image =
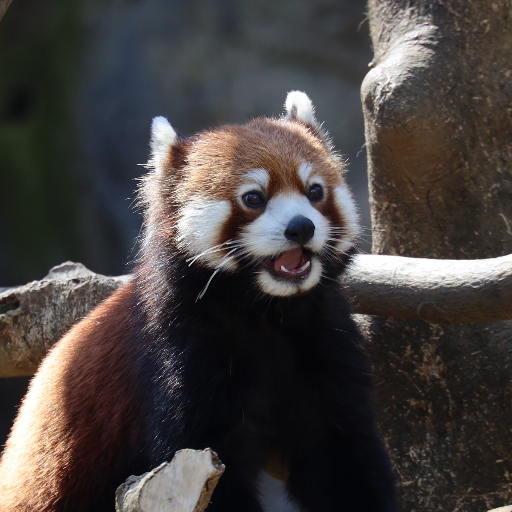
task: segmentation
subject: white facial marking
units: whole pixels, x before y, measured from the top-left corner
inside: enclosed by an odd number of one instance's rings
[[[302,182],[303,182],[305,191],[307,191],[312,185],[317,184],[322,186],[324,193],[325,198],[327,194],[327,188],[324,181],[322,177],[314,173],[312,165],[306,162],[304,162],[298,167],[297,171]]]
[[[165,117],[159,116],[153,119],[151,130],[151,138],[150,142],[151,152],[150,164],[155,167],[159,171],[167,156],[168,149],[176,144],[177,140],[177,134]]]
[[[246,173],[244,177],[244,182],[250,182],[254,183],[260,187],[261,189],[266,190],[268,186],[270,179],[269,173],[266,169],[262,168],[256,168],[258,169],[253,169]]]
[[[260,168],[250,170],[243,178],[243,184],[239,187],[238,192],[238,198],[240,203],[245,207],[245,205],[242,200],[242,196],[246,193],[256,189],[266,193],[270,179],[269,173],[266,169]]]
[[[272,198],[267,204],[265,211],[254,221],[244,228],[241,237],[243,245],[252,256],[264,258],[277,255],[285,251],[295,248],[297,244],[285,238],[284,233],[291,219],[299,214],[310,219],[315,226],[315,232],[313,237],[306,247],[314,252],[320,252],[329,234],[329,222],[320,212],[313,207],[305,196],[297,193],[289,194],[280,194]]]
[[[288,118],[296,118],[308,124],[316,126],[317,122],[314,114],[315,110],[310,98],[302,91],[292,91],[288,93],[286,100],[285,107]]]
[[[337,244],[338,251],[345,252],[353,247],[355,240],[359,233],[359,215],[357,211],[355,203],[349,190],[345,187],[338,186],[334,190],[334,196],[335,202],[341,213],[345,224],[345,229],[340,241]]]
[[[318,284],[321,278],[322,270],[322,265],[318,258],[312,256],[311,263],[311,269],[309,274],[302,279],[294,281],[286,281],[274,278],[268,271],[264,269],[259,272],[257,278],[257,283],[263,292],[273,296],[284,297],[295,295],[295,294],[308,291]]]
[[[310,176],[313,171],[313,168],[311,164],[307,162],[302,162],[299,166],[297,172],[298,170],[298,174],[302,181],[305,188],[308,184]]]
[[[221,230],[231,213],[231,204],[227,201],[220,201],[200,199],[195,198],[189,201],[186,206],[181,209],[179,218],[177,222],[177,239],[178,247],[191,256],[190,261],[200,261],[215,269],[235,270],[238,266],[235,260],[225,255],[231,247],[227,245],[224,250],[218,246]]]

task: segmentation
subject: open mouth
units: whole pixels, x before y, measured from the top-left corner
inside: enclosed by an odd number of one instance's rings
[[[263,264],[270,273],[275,276],[286,279],[299,279],[304,277],[310,273],[311,269],[311,252],[301,247],[297,247],[297,248],[286,251],[278,255],[277,257],[266,260]]]

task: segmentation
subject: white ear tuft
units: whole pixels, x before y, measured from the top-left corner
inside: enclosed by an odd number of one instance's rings
[[[159,116],[153,119],[151,130],[151,152],[153,160],[160,160],[166,156],[169,147],[176,145],[178,137],[175,131],[165,117]]]
[[[317,126],[317,122],[315,116],[315,109],[309,97],[303,91],[292,91],[288,93],[285,104],[286,113],[289,119],[297,119],[309,125]]]

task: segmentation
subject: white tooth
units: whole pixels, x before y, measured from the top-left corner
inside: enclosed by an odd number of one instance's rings
[[[310,266],[310,261],[308,260],[301,268],[300,266],[300,270],[303,271],[308,268],[309,264]]]
[[[281,271],[288,273],[291,273],[291,271],[290,271],[282,265],[281,267]]]

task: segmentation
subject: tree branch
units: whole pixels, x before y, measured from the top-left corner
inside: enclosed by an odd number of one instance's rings
[[[171,463],[164,463],[154,470],[139,477],[129,477],[127,481],[116,490],[116,512],[154,512],[164,510],[171,512],[203,512],[209,505],[213,491],[225,469],[217,454],[208,448],[203,451],[185,449],[177,451]]]
[[[476,260],[444,260],[378,255],[358,255],[342,280],[345,295],[353,301],[355,313],[413,319],[421,319],[434,324],[463,324],[502,321],[512,319],[512,255],[495,258]]]
[[[500,321],[512,319],[512,255],[482,260],[436,260],[376,255],[357,255],[341,281],[343,293],[352,301],[355,313],[418,319],[438,324],[457,324]],[[0,377],[32,375],[49,348],[77,321],[87,315],[90,310],[128,280],[130,276],[108,277],[93,273],[80,264],[68,262],[52,269],[44,279],[18,287],[0,289]]]
[[[0,289],[0,377],[9,377],[30,375],[34,374],[41,360],[54,343],[76,322],[87,315],[89,311],[121,285],[129,280],[129,276],[108,277],[93,273],[80,264],[66,262],[52,269],[44,279],[17,287]]]

